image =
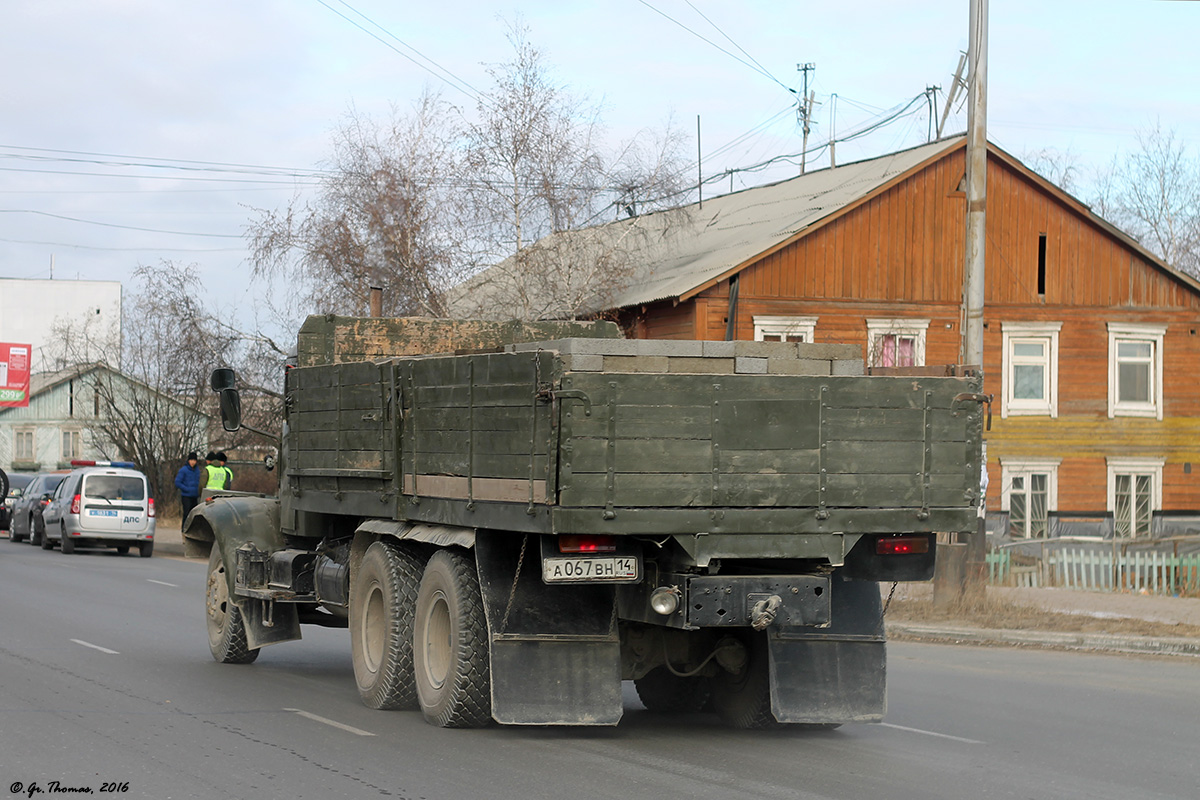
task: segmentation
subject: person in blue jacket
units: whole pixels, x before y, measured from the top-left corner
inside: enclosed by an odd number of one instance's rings
[[[198,454],[194,452],[189,452],[186,458],[186,464],[179,469],[174,482],[180,493],[182,521],[185,525],[189,512],[197,505],[200,490],[201,470],[198,465]]]

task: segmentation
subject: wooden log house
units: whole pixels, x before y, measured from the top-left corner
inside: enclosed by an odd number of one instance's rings
[[[988,509],[1003,536],[1032,538],[1076,534],[1141,538],[1200,527],[1200,281],[1172,268],[1083,204],[993,144],[988,147],[984,390],[995,395],[992,429],[987,435]],[[631,266],[629,281],[603,304],[633,338],[786,341],[859,344],[870,368],[934,367],[959,363],[965,222],[965,137],[959,137],[706,200],[700,205],[628,219],[589,230],[588,245],[620,241]]]

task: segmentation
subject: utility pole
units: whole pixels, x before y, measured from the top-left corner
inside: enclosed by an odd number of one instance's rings
[[[797,70],[803,74],[804,87],[798,107],[803,131],[800,175],[805,173],[807,144],[811,128],[811,116],[815,91],[810,94],[808,87],[809,72],[815,72],[815,63],[797,64]]]
[[[984,279],[987,141],[986,101],[987,95],[987,28],[988,0],[971,0],[970,13],[969,85],[966,181],[967,185],[966,243],[963,310],[965,323],[962,332],[962,363],[983,367],[983,333]]]
[[[987,99],[988,0],[971,0],[970,17],[968,108],[966,219],[966,246],[965,250],[962,355],[964,364],[976,365],[982,379],[984,362],[985,254],[986,246]],[[983,594],[986,568],[986,534],[985,521],[986,497],[982,497],[977,533],[969,541],[963,590],[972,594]],[[980,465],[982,486],[986,462]]]
[[[697,118],[697,162],[698,184],[698,189],[699,209],[703,207],[703,187],[701,149],[701,117],[698,113]]]
[[[946,104],[937,127],[937,138],[941,139],[946,121],[959,91],[965,85],[962,77],[967,58],[965,54],[960,54],[958,65],[947,98]]]
[[[830,168],[836,167],[836,155],[835,151],[836,143],[836,120],[835,116],[836,110],[836,100],[837,96],[835,92],[830,98],[831,105],[830,116],[830,137],[829,141],[830,161]]]
[[[941,91],[941,85],[927,85],[926,90],[926,95],[929,101],[931,109],[927,132],[927,142],[931,140],[933,125],[933,121],[937,116],[937,102],[936,98],[937,92]]]

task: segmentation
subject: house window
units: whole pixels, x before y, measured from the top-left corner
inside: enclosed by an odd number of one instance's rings
[[[81,432],[77,430],[63,430],[61,434],[62,441],[61,460],[65,462],[74,459],[79,459],[82,455],[82,441]]]
[[[1001,410],[1002,418],[1011,415],[1046,415],[1057,418],[1058,345],[1061,322],[1042,323],[1003,323],[1003,378],[1004,388]]]
[[[754,336],[756,341],[813,343],[814,339],[814,333],[817,317],[811,316],[806,317],[796,316],[761,316],[757,315],[753,317],[754,327]]]
[[[1108,416],[1138,416],[1163,418],[1162,388],[1163,384],[1163,340],[1166,330],[1166,325],[1153,325],[1118,323],[1109,323],[1109,355]]]
[[[871,367],[913,367],[925,365],[925,349],[926,333],[930,320],[926,319],[867,319],[868,341],[868,361]]]
[[[1048,462],[1002,463],[1002,508],[1009,513],[1009,534],[1011,538],[1045,538],[1048,532],[1049,512],[1057,509],[1057,476],[1058,462]]]
[[[34,429],[19,429],[14,431],[14,461],[27,462],[31,462],[35,460],[35,433]]]
[[[1124,538],[1133,538],[1150,536],[1153,511],[1161,509],[1162,477],[1163,460],[1124,460],[1110,459],[1108,463],[1108,509],[1113,513],[1115,537]]]

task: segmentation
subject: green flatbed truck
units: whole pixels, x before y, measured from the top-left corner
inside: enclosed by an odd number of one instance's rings
[[[267,645],[299,638],[304,623],[349,628],[357,689],[371,708],[419,708],[434,725],[613,725],[622,717],[621,680],[631,680],[648,710],[714,711],[734,727],[880,721],[886,710],[886,647],[878,582],[931,579],[937,533],[976,531],[984,397],[977,376],[864,376],[858,346],[782,343],[625,340],[611,323],[512,324],[311,317],[301,331],[298,364],[286,372],[279,498],[220,493],[202,502],[185,523],[188,554],[209,557],[206,605],[211,652],[219,662],[250,662]],[[230,370],[213,373],[228,427],[237,427],[238,401]]]

